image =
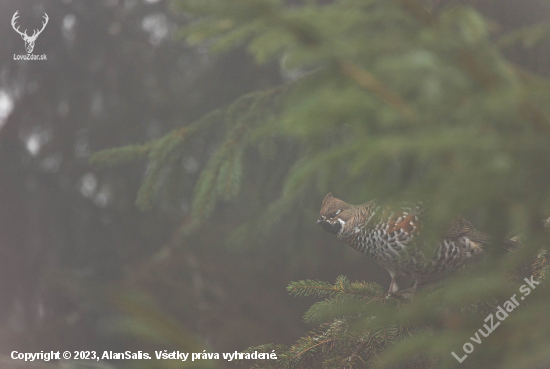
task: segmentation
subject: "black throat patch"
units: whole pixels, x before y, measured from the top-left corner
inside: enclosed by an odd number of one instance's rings
[[[339,222],[334,223],[336,224],[331,224],[325,221],[323,222],[320,223],[320,224],[323,228],[324,229],[330,233],[334,234],[335,235],[341,230],[342,226],[343,225]]]

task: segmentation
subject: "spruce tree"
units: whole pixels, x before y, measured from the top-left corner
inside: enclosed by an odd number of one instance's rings
[[[185,234],[196,231],[223,202],[241,201],[250,206],[249,219],[232,233],[232,243],[257,243],[277,226],[288,225],[290,217],[312,217],[325,193],[333,191],[355,204],[377,197],[398,200],[422,199],[430,209],[431,233],[435,238],[458,213],[466,216],[495,240],[518,236],[516,250],[508,252],[496,242],[490,247],[483,262],[463,270],[433,289],[419,291],[412,301],[386,297],[381,286],[367,282],[351,282],[342,275],[333,283],[310,280],[289,283],[288,291],[296,296],[325,297],[310,308],[303,319],[319,327],[290,346],[271,344],[250,348],[247,352],[276,350],[278,359],[258,361],[256,367],[313,368],[393,367],[406,368],[458,367],[487,368],[550,368],[548,308],[548,236],[542,221],[550,210],[550,85],[544,77],[511,62],[504,51],[511,45],[527,47],[546,42],[550,31],[547,22],[505,32],[471,7],[433,2],[370,0],[298,1],[270,0],[181,0],[174,8],[195,18],[181,33],[188,43],[208,46],[212,51],[223,52],[244,45],[258,63],[279,62],[288,82],[266,90],[253,92],[155,141],[97,152],[91,161],[98,165],[119,165],[140,159],[147,162],[147,170],[137,196],[137,206],[147,209],[161,196],[175,195],[185,173],[181,161],[193,152],[192,142],[203,137],[217,137],[217,147],[206,163],[195,186],[190,219],[181,230]],[[514,295],[526,297],[500,322],[497,312]],[[277,168],[277,178],[270,185],[257,179],[263,165]],[[248,189],[260,184],[264,202],[247,202]],[[520,295],[518,288],[527,285],[532,284],[530,295]],[[492,330],[488,315],[493,314]]]

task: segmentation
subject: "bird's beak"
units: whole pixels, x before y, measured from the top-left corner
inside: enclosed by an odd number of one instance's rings
[[[319,224],[323,222],[323,219],[319,218],[316,223],[317,224]]]

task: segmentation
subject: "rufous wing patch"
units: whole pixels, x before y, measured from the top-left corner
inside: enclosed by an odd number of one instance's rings
[[[392,216],[388,221],[387,233],[392,233],[396,231],[402,230],[406,233],[411,233],[418,230],[419,226],[419,222],[416,220],[414,215],[410,214],[405,215],[403,214],[398,214]]]

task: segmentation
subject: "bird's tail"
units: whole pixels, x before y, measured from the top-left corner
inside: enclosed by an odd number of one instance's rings
[[[502,242],[504,247],[510,252],[515,250],[523,244],[523,238],[521,234],[507,239]],[[543,224],[546,229],[550,230],[550,217],[548,218],[543,220]]]

